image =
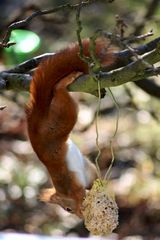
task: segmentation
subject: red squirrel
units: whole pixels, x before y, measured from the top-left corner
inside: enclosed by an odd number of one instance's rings
[[[90,187],[96,177],[96,170],[94,165],[84,157],[76,145],[69,139],[69,135],[75,125],[77,118],[77,105],[74,100],[67,91],[67,86],[75,80],[79,75],[89,73],[89,65],[80,59],[79,54],[79,44],[75,43],[53,55],[46,60],[41,62],[35,72],[30,87],[30,100],[26,108],[29,137],[33,148],[41,161],[47,168],[51,177],[54,187],[50,189],[45,190],[40,197],[40,199],[46,202],[55,203],[59,204],[66,210],[75,214],[82,218],[81,209],[82,202],[85,196],[86,189]],[[107,48],[108,44],[107,42],[101,39],[96,39],[96,45],[95,52],[102,65],[108,65],[112,63],[114,58],[112,51]],[[82,42],[84,56],[90,56],[89,51],[90,39],[84,39]]]

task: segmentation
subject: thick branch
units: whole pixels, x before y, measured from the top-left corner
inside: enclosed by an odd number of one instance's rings
[[[42,60],[46,60],[45,59],[54,55],[54,53],[47,53],[43,54],[28,60],[18,65],[13,68],[6,71],[4,72],[11,73],[26,73],[32,70],[37,67]]]
[[[101,82],[101,86],[102,88],[119,86],[128,82],[132,82],[140,80],[148,77],[157,75],[160,73],[160,69],[158,67],[155,72],[154,68],[149,70],[150,69],[146,69],[146,65],[145,62],[152,64],[156,63],[156,62],[160,61],[160,55],[159,50],[156,49],[142,58],[143,61],[139,60],[135,62],[131,63],[126,66],[116,70],[113,70],[107,73],[108,72],[101,72],[98,76]],[[76,80],[73,85],[70,85],[69,90],[74,91],[81,91],[90,93],[94,92],[97,88],[97,83],[95,79],[88,75],[83,75]]]
[[[149,53],[145,54],[141,60],[137,60],[136,62],[133,62],[124,67],[108,72],[100,72],[98,76],[101,81],[101,88],[118,86],[120,85],[129,82],[137,81],[145,78],[159,74],[160,70],[158,67],[156,70],[153,68],[148,69],[148,65],[146,65],[146,62],[152,65],[152,64],[156,63],[160,61],[160,50],[158,46],[157,49],[154,50]],[[4,72],[0,75],[3,79],[7,80],[7,89],[13,89],[28,90],[30,81],[31,81],[31,76],[28,74],[16,74]],[[69,87],[70,92],[71,91],[79,91],[91,93],[93,94],[97,89],[97,82],[94,77],[93,75],[93,77],[89,75],[83,75],[75,80]]]
[[[2,79],[3,77],[3,83],[5,79],[5,87],[3,84],[1,88],[1,78],[0,81],[0,89],[5,89],[9,90],[10,89],[17,90],[28,91],[29,89],[30,82],[32,78],[31,75],[27,74],[23,74],[9,73],[5,73],[5,72],[1,74]]]
[[[13,73],[26,73],[32,70],[38,66],[40,62],[48,57],[52,56],[55,54],[53,53],[46,53],[41,55],[26,61],[18,65],[13,68],[6,71],[4,72]],[[110,66],[113,68],[116,68],[124,66],[131,62],[132,53],[128,50],[124,50],[115,53],[115,57],[116,61],[114,65]],[[160,37],[159,37],[155,39],[146,44],[139,46],[136,48],[135,49],[136,53],[140,55],[144,54],[151,51],[157,47],[157,45],[160,41]],[[106,68],[107,71],[111,69],[108,68]]]

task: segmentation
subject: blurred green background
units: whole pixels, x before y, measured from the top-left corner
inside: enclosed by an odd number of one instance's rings
[[[114,190],[119,208],[119,226],[112,237],[116,238],[127,239],[131,236],[135,239],[158,239],[160,235],[160,121],[160,108],[159,99],[151,96],[133,84],[129,83],[112,89],[120,108],[119,129],[114,142],[115,154],[116,159],[112,170],[111,183]],[[74,235],[85,236],[89,235],[82,222],[76,217],[67,213],[57,206],[43,204],[37,200],[40,189],[50,186],[50,180],[46,169],[40,162],[33,151],[27,136],[24,107],[29,95],[27,92],[1,91],[0,104],[8,106],[0,113],[0,231],[9,231],[33,233],[52,235]],[[20,43],[26,40],[25,46],[31,46],[30,39],[34,40],[33,47],[26,52],[26,47],[16,50],[16,45],[11,47],[7,50],[0,49],[0,71],[6,69],[32,57],[47,52],[54,52],[66,46],[71,42],[76,41],[76,27],[75,12],[65,10],[60,12],[36,18],[19,33]],[[160,7],[158,3],[153,15],[144,21],[144,17],[149,10],[151,0],[116,0],[110,5],[105,1],[98,1],[83,10],[81,16],[83,27],[82,37],[92,36],[97,29],[103,29],[114,33],[116,27],[115,18],[117,14],[124,19],[127,26],[125,36],[135,32],[140,23],[145,23],[140,32],[145,33],[153,28],[154,36],[150,40],[160,35]],[[96,112],[97,100],[94,96],[76,92],[75,97],[79,102],[79,118],[72,135],[73,140],[77,143],[82,151],[94,162],[97,154],[95,126],[92,122]],[[0,0],[0,31],[1,39],[9,23],[23,19],[31,14],[33,10],[53,8],[67,2],[74,3],[79,1],[41,0],[27,1],[15,0]],[[114,104],[107,95],[102,101],[99,119],[99,137],[102,152],[99,163],[103,174],[109,165],[111,160],[109,141],[115,129],[116,111]],[[157,76],[154,80],[160,87],[160,80]]]

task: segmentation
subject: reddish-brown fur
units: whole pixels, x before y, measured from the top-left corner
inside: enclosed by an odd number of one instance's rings
[[[76,205],[75,208],[75,213],[80,216],[80,209],[83,198],[85,194],[85,190],[77,180],[74,175],[74,173],[69,171],[65,159],[67,148],[66,141],[76,122],[77,118],[77,107],[73,99],[69,94],[66,88],[78,76],[83,73],[88,73],[88,65],[81,60],[79,56],[79,46],[77,43],[57,53],[52,57],[40,64],[33,77],[30,88],[30,101],[26,109],[28,125],[29,136],[34,150],[37,154],[39,158],[47,168],[49,172],[55,188],[54,192],[50,196],[52,199],[52,195],[56,195],[57,202],[64,198],[75,200]],[[104,66],[113,62],[113,54],[104,48],[107,47],[106,42],[97,39],[96,46],[96,53]],[[89,40],[87,39],[83,41],[84,55],[89,57]]]

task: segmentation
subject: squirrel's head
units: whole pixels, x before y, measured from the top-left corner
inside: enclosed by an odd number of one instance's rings
[[[83,217],[81,212],[81,208],[83,200],[85,196],[85,190],[80,191],[79,194],[75,195],[72,197],[65,196],[56,192],[54,188],[49,188],[51,189],[46,189],[42,191],[39,198],[40,200],[47,203],[51,203],[60,205],[63,209],[70,213],[76,214],[77,216],[81,218]]]

